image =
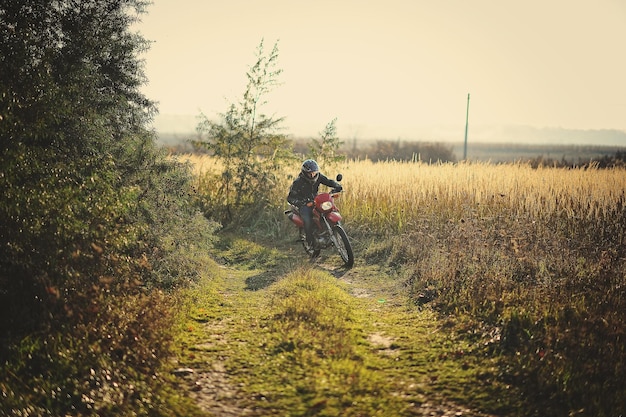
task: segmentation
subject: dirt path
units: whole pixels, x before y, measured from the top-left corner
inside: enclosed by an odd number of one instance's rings
[[[401,414],[387,414],[382,409],[374,415],[443,416],[487,416],[492,414],[478,412],[471,397],[475,395],[499,395],[489,387],[495,370],[471,356],[472,345],[442,331],[441,322],[427,309],[421,310],[409,305],[401,284],[376,267],[358,263],[353,269],[347,271],[339,267],[338,260],[331,257],[318,260],[311,268],[332,275],[352,297],[358,307],[357,325],[364,335],[364,349],[374,358],[372,367],[387,388],[394,401],[404,403]],[[257,335],[265,330],[261,320],[272,283],[281,279],[281,274],[274,274],[261,270],[240,270],[229,267],[221,267],[221,277],[215,289],[220,297],[220,305],[206,316],[199,315],[193,330],[195,337],[174,366],[182,384],[201,409],[209,415],[220,416],[257,416],[268,415],[267,401],[277,393],[253,392],[240,377],[243,372],[255,373],[255,369],[240,363],[245,356],[240,352],[260,343],[256,340],[248,340],[251,326]],[[319,412],[313,407],[305,411],[295,411],[278,415],[343,415],[340,410]],[[237,369],[232,375],[233,361],[238,362]]]

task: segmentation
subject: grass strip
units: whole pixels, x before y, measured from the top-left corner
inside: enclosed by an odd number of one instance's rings
[[[228,380],[230,393],[215,393],[214,397],[242,411],[240,415],[329,416],[422,415],[428,410],[457,410],[465,415],[508,414],[516,396],[500,383],[497,364],[452,328],[442,329],[442,322],[428,309],[421,310],[392,299],[393,295],[375,291],[390,291],[390,277],[379,276],[370,271],[357,271],[348,279],[339,280],[322,269],[307,265],[293,270],[262,289],[254,289],[249,287],[264,270],[217,268],[205,282],[190,295],[185,325],[181,325],[180,364],[199,370],[222,369]],[[371,297],[355,297],[352,293],[357,285]],[[468,407],[485,413],[467,414]]]

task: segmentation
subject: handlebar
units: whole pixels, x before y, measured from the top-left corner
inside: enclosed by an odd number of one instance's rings
[[[343,187],[342,189],[338,189],[334,188],[328,191],[328,193],[334,198],[339,196],[342,192],[343,194]],[[305,204],[305,205],[309,207],[313,207],[314,206],[314,202],[312,201],[310,201]],[[296,206],[290,203],[290,205],[295,207]]]

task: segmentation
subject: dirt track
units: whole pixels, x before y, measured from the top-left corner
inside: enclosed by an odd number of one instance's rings
[[[262,393],[252,394],[247,391],[244,384],[233,381],[227,367],[232,345],[248,343],[233,336],[242,324],[240,318],[256,314],[249,309],[259,308],[273,280],[278,278],[269,276],[263,272],[252,274],[223,266],[224,280],[219,292],[228,306],[217,320],[209,320],[201,324],[203,339],[190,348],[192,358],[191,365],[182,361],[173,364],[182,384],[201,409],[209,415],[222,416],[264,416],[268,408],[256,406],[268,401]],[[432,313],[407,309],[406,300],[397,282],[386,277],[375,267],[361,265],[349,270],[337,267],[337,259],[321,257],[312,267],[329,273],[346,286],[347,291],[366,309],[369,316],[377,318],[368,325],[367,341],[373,351],[392,367],[394,362],[415,355],[421,343],[426,350],[431,337],[441,339],[437,326],[432,323]],[[415,401],[415,390],[428,392],[430,388],[426,387],[430,382],[437,383],[438,375],[432,375],[419,378],[409,377],[399,385],[403,389],[393,394],[401,397],[405,396],[411,405],[403,415],[420,416],[488,416],[462,405],[458,405],[446,398],[446,394],[437,394],[430,398],[421,394]],[[428,324],[419,331],[424,331],[421,342],[411,341],[406,336],[406,330],[400,327],[422,322]],[[418,364],[408,365],[410,375],[422,374]],[[326,415],[311,410],[305,415]],[[250,289],[251,283],[255,283],[259,288]],[[392,324],[388,321],[396,319],[397,323]]]

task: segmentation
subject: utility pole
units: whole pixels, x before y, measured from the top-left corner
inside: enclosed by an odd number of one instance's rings
[[[470,94],[468,93],[467,97],[466,118],[465,132],[464,145],[464,149],[463,160],[467,160],[467,150],[468,130],[468,124],[469,110]]]

